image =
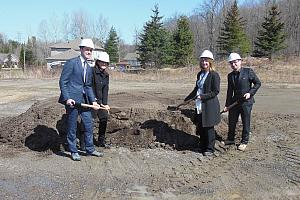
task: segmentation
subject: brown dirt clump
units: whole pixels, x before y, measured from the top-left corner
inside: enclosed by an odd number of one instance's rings
[[[122,147],[127,147],[133,150],[137,150],[143,148],[153,148],[160,147],[168,149],[173,149],[182,150],[189,149],[198,150],[199,137],[195,135],[195,126],[192,121],[193,117],[193,111],[191,107],[186,106],[180,110],[175,111],[154,109],[145,109],[134,105],[126,104],[133,107],[119,107],[119,108],[112,106],[110,113],[107,132],[107,140],[115,146]],[[7,118],[1,122],[0,133],[0,143],[10,145],[16,147],[27,147],[32,150],[39,151],[44,151],[48,150],[57,151],[61,150],[62,146],[66,147],[66,117],[64,107],[58,103],[56,97],[51,99],[40,101],[36,103],[24,113],[16,117]],[[223,119],[217,129],[220,138],[225,136],[227,124]],[[130,99],[127,93],[118,93],[114,101],[114,95],[112,95],[112,101],[117,103],[118,99]],[[95,118],[94,129],[94,133],[97,133],[98,122]],[[142,104],[143,99],[139,99],[139,104]],[[154,96],[151,100],[155,100]],[[168,103],[166,99],[164,103]],[[149,96],[147,99],[149,103]]]

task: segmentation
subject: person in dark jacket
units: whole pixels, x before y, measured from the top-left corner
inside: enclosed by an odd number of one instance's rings
[[[240,102],[238,105],[229,110],[228,121],[228,138],[224,143],[227,145],[234,144],[235,134],[236,125],[238,121],[239,115],[241,115],[243,127],[242,134],[242,139],[240,145],[238,146],[238,150],[245,151],[246,148],[249,141],[250,125],[250,120],[252,107],[254,103],[254,96],[261,85],[261,83],[259,79],[251,68],[246,68],[241,65],[242,64],[240,55],[236,53],[231,53],[228,60],[232,69],[232,72],[228,74],[227,78],[228,84],[226,100],[225,106],[223,110],[228,111],[227,107],[236,101]],[[239,100],[243,99],[243,101]]]
[[[93,72],[93,87],[97,102],[101,107],[106,108],[104,109],[99,109],[97,112],[96,110],[99,121],[98,137],[98,141],[97,145],[101,147],[110,148],[111,145],[106,143],[105,136],[107,126],[108,118],[108,112],[110,108],[108,104],[109,79],[109,75],[106,70],[109,64],[109,55],[105,52],[101,52],[96,56],[95,61],[95,66]]]
[[[195,89],[185,98],[185,102],[190,99],[195,98],[195,117],[196,129],[197,135],[200,135],[200,144],[203,155],[208,156],[212,156],[214,152],[215,138],[215,131],[214,126],[218,124],[221,120],[220,115],[220,106],[219,101],[217,95],[219,94],[220,86],[220,78],[218,73],[214,70],[213,63],[214,58],[212,52],[204,50],[200,57],[200,65],[201,71],[197,75],[197,79]]]

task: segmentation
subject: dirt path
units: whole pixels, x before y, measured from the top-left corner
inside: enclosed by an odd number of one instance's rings
[[[257,95],[253,113],[251,142],[247,151],[242,153],[236,150],[234,146],[219,149],[214,158],[208,158],[201,155],[196,149],[190,150],[175,150],[168,143],[194,138],[192,131],[192,124],[188,116],[188,107],[179,112],[166,111],[167,105],[179,103],[182,99],[192,88],[194,84],[147,82],[141,83],[120,81],[111,83],[111,106],[122,110],[111,117],[110,136],[113,141],[114,137],[120,138],[124,133],[124,140],[118,139],[112,149],[105,149],[105,158],[83,157],[81,162],[73,162],[68,156],[67,152],[59,151],[54,154],[50,149],[40,152],[26,148],[14,148],[3,143],[0,149],[0,194],[5,199],[148,199],[152,200],[161,199],[298,199],[300,192],[300,178],[299,174],[300,164],[300,110],[299,99],[300,85],[267,84],[263,86]],[[56,102],[56,98],[49,98],[58,94],[57,81],[32,81],[0,81],[1,97],[0,111],[3,118],[0,141],[7,139],[7,143],[20,136],[20,143],[24,137],[38,132],[37,127],[44,131],[55,132],[57,118],[60,114],[54,112],[61,109]],[[136,148],[132,149],[125,139],[148,139],[149,133],[158,137],[158,142],[154,143],[146,148]],[[21,113],[21,102],[29,108],[36,99],[42,100],[23,115],[16,117],[12,116]],[[221,124],[219,128],[219,132],[223,137],[227,132]],[[221,106],[224,101],[225,85],[222,85]],[[17,103],[20,108],[8,107],[9,103]],[[2,137],[7,133],[16,135],[12,138]],[[226,114],[222,117],[226,122]],[[42,141],[40,137],[32,137]]]

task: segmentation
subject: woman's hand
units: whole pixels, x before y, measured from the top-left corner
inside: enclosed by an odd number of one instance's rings
[[[246,95],[245,93],[243,97],[245,98],[245,100],[249,99],[251,95],[249,94],[251,93],[246,93]]]
[[[225,106],[223,110],[225,112],[229,111],[227,110],[229,109]]]

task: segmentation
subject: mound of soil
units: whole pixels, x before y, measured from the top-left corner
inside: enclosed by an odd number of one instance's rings
[[[130,107],[112,107],[109,118],[107,132],[107,140],[115,146],[127,147],[133,150],[137,150],[141,148],[150,148],[161,147],[169,149],[175,149],[179,150],[190,149],[195,149],[199,148],[199,137],[195,135],[195,126],[192,121],[193,117],[193,111],[192,107],[187,106],[180,110],[174,111],[157,109],[155,106],[150,109],[140,108],[139,105],[145,104],[146,99],[138,99],[138,107],[127,102],[123,103]],[[50,149],[53,151],[61,150],[62,146],[66,147],[66,116],[64,106],[58,103],[56,98],[40,101],[36,103],[24,113],[16,117],[7,118],[1,122],[0,131],[0,143],[10,145],[16,147],[27,147],[32,150],[39,151],[45,151]],[[227,130],[227,124],[224,119],[217,128],[218,138],[225,137]],[[122,102],[118,102],[118,99],[130,99],[127,93],[119,93],[121,94],[112,95],[111,100],[117,105],[122,105]],[[94,121],[94,133],[97,133],[98,125],[97,118]],[[156,100],[152,98],[152,105],[157,105]],[[78,127],[78,132],[80,132],[80,123]],[[147,102],[151,101],[148,96]]]

